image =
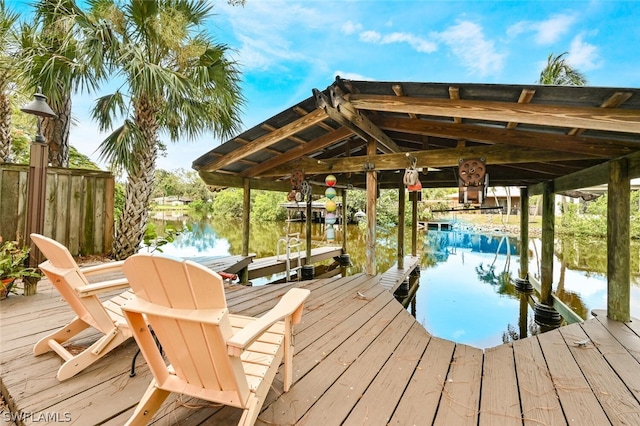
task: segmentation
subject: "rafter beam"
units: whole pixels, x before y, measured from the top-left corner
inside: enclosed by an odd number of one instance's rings
[[[210,189],[239,188],[243,188],[244,178],[238,175],[233,175],[225,173],[215,172],[199,171],[199,175],[206,185],[208,185]],[[287,192],[291,191],[291,182],[288,180],[276,181],[269,179],[260,179],[250,178],[250,185],[252,189]],[[312,190],[315,195],[323,195],[326,187],[312,185]]]
[[[461,158],[472,158],[485,157],[487,165],[550,162],[591,159],[593,156],[559,152],[498,144],[494,145],[475,147],[442,149],[423,151],[412,151],[411,155],[417,159],[416,167],[431,167],[435,168],[446,167],[457,167]],[[396,170],[406,168],[409,164],[405,153],[393,153],[373,156],[369,155],[345,158],[317,160],[309,158],[297,159],[295,163],[309,174],[361,172],[366,164],[372,164],[376,170]],[[291,165],[282,165],[260,176],[284,176],[291,172]]]
[[[554,179],[554,191],[561,192],[574,190],[606,184],[608,180],[609,166],[610,162],[606,162],[588,168],[582,169],[571,174],[565,175]],[[624,157],[629,163],[629,179],[640,178],[640,152],[635,152]],[[538,195],[542,193],[544,182],[540,183],[529,187],[529,195]]]
[[[450,99],[455,100],[459,100],[460,98],[459,93],[459,89],[460,88],[451,86],[448,90]],[[454,115],[453,119],[455,124],[461,124],[463,120],[459,117],[455,117]]]
[[[471,119],[501,122],[514,122],[537,125],[563,127],[573,127],[618,132],[640,133],[640,110],[613,109],[582,107],[550,106],[538,104],[515,104],[506,102],[440,99],[435,99],[378,95],[361,95],[351,94],[346,97],[356,109],[402,113],[412,113],[424,115],[467,118]]]
[[[327,114],[322,109],[317,109],[312,112],[282,127],[260,137],[256,139],[249,144],[245,145],[230,152],[226,155],[203,166],[198,169],[204,171],[213,171],[251,155],[297,133],[327,118]]]
[[[518,100],[518,103],[521,104],[530,103],[535,93],[535,90],[527,89],[523,89]],[[509,122],[506,126],[507,129],[515,129],[519,123],[515,122]]]
[[[532,147],[563,152],[572,152],[596,157],[611,158],[615,156],[626,155],[633,151],[630,147],[632,142],[622,142],[576,136],[518,130],[509,130],[499,127],[482,126],[469,124],[457,124],[424,120],[414,120],[398,117],[397,118],[378,116],[374,118],[374,122],[378,127],[392,131],[400,131],[410,133],[434,136],[456,140],[466,140],[491,144],[501,143],[515,146]]]
[[[313,153],[336,143],[353,135],[353,133],[349,128],[341,127],[305,144],[290,150],[280,155],[244,171],[240,175],[244,177],[254,177],[272,168],[288,162],[300,157]]]
[[[633,94],[629,92],[616,92],[610,97],[606,100],[599,106],[602,108],[615,108],[619,106],[628,100]],[[577,128],[573,128],[567,133],[570,135],[579,135],[583,133],[585,129]]]
[[[400,84],[394,84],[393,86],[392,84],[392,89],[396,96],[401,96],[399,97],[405,96],[404,90],[402,85]],[[414,114],[412,113],[408,113],[409,117],[414,119],[418,117]]]

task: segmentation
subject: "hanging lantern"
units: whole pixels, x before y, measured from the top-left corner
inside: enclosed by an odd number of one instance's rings
[[[330,200],[326,202],[325,207],[325,208],[328,213],[332,213],[335,212],[337,207],[335,202],[331,200]]]
[[[326,175],[325,181],[326,185],[330,187],[332,187],[336,184],[337,180],[335,176],[331,174],[327,176]]]
[[[337,217],[335,213],[327,213],[325,217],[325,222],[326,224],[331,225],[335,224],[337,220]]]
[[[337,193],[334,187],[328,187],[325,191],[325,196],[330,200],[331,200],[335,197]]]

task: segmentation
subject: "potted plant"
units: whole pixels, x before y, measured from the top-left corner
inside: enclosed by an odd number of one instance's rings
[[[26,277],[34,277],[38,278],[41,276],[38,270],[35,268],[26,267],[25,264],[29,254],[29,247],[20,247],[16,241],[3,241],[0,236],[0,299],[4,299],[12,290],[17,280],[21,280]]]

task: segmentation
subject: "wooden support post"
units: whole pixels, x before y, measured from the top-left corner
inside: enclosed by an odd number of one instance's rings
[[[311,256],[312,229],[312,200],[311,198],[307,201],[306,210],[306,218],[305,223],[306,227],[305,238],[305,248],[306,255],[305,264],[310,264]]]
[[[244,177],[243,182],[243,208],[242,217],[243,221],[242,228],[242,256],[248,256],[249,252],[250,219],[250,211],[251,207],[250,198],[250,179]],[[245,284],[249,283],[248,272],[248,267],[242,270],[240,274],[240,283]]]
[[[348,262],[344,262],[344,259],[347,255],[347,237],[348,233],[347,206],[347,192],[346,188],[341,190],[342,200],[342,215],[341,219],[342,233],[342,253],[343,257],[340,263],[340,272],[342,277],[347,276],[348,269]]]
[[[522,339],[528,337],[528,310],[529,306],[528,302],[530,295],[525,293],[520,293],[519,298],[519,338]]]
[[[376,275],[376,270],[375,248],[376,240],[376,212],[377,190],[377,173],[374,169],[375,165],[371,164],[367,166],[366,176],[367,204],[367,231],[366,252],[365,273],[369,275]],[[367,155],[372,156],[376,155],[376,140],[370,137],[367,147]]]
[[[397,239],[397,261],[398,269],[404,269],[404,258],[405,226],[405,186],[402,178],[398,187],[398,225],[397,232],[398,232]],[[403,179],[403,175],[401,172],[400,175]]]
[[[411,231],[412,247],[412,256],[417,256],[417,238],[418,216],[418,191],[411,192],[412,208],[412,227]]]
[[[347,254],[347,226],[348,222],[347,217],[347,193],[346,189],[342,189],[342,214],[341,218],[342,234],[342,248],[343,254]]]
[[[540,302],[549,306],[553,306],[553,300],[551,295],[553,280],[554,240],[555,214],[555,201],[553,185],[553,181],[549,181],[545,183],[542,197],[543,201],[542,216],[542,228],[541,279],[541,287]]]
[[[607,223],[607,316],[613,320],[627,322],[631,320],[630,315],[630,182],[628,170],[628,163],[626,159],[620,159],[609,162],[609,169]]]
[[[520,189],[520,237],[521,241],[520,248],[520,278],[526,279],[528,274],[528,269],[529,259],[528,255],[529,237],[528,235],[529,231],[529,205],[528,188],[524,187]]]

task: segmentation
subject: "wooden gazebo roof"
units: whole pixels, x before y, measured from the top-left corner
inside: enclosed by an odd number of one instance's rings
[[[328,173],[336,175],[340,184],[361,188],[365,187],[365,171],[377,170],[380,188],[396,188],[401,184],[403,171],[414,161],[417,167],[424,169],[420,179],[424,187],[458,187],[457,168],[461,160],[484,158],[491,186],[528,186],[569,175],[577,176],[571,186],[578,187],[585,170],[610,160],[640,151],[640,89],[597,87],[359,81],[337,79],[323,91],[313,89],[312,96],[215,148],[192,163],[205,182],[212,187],[242,187],[245,178],[249,178],[251,188],[289,191],[291,170],[303,170],[308,180],[320,189]],[[601,174],[582,186],[606,183],[606,174]],[[367,147],[372,145],[376,142],[376,155],[367,155]]]

